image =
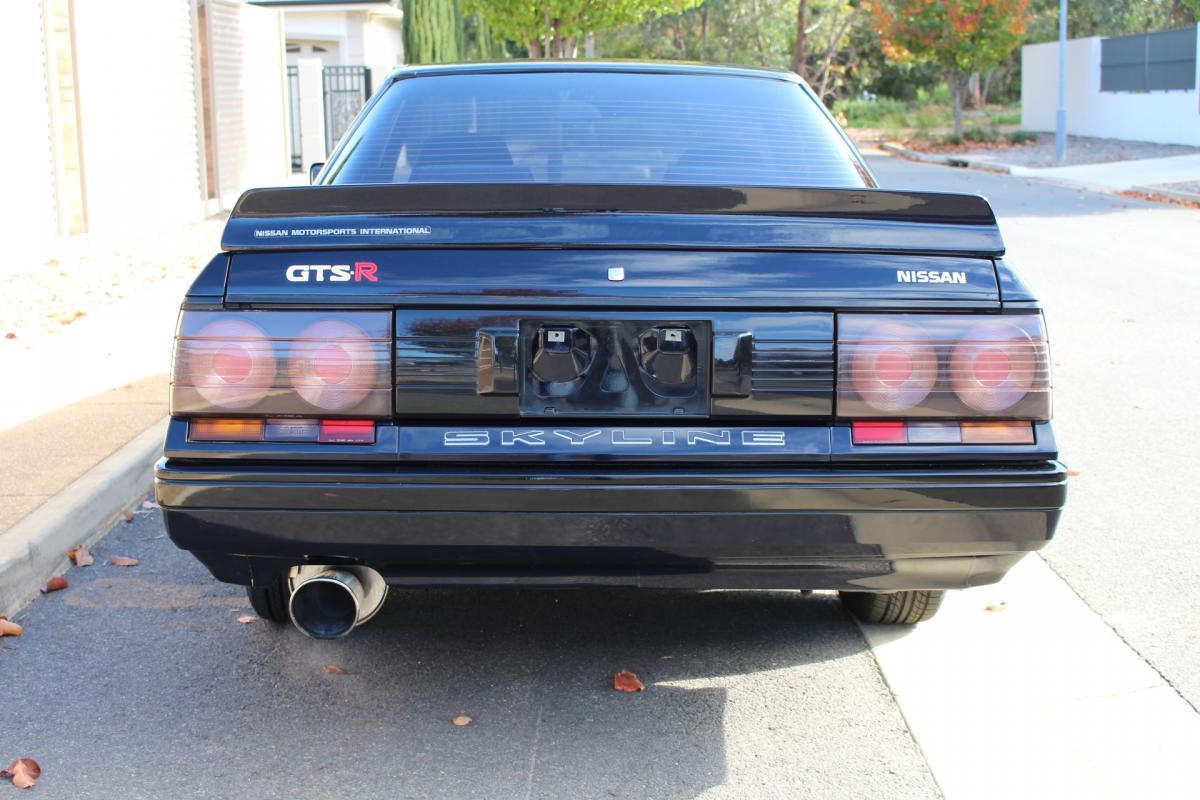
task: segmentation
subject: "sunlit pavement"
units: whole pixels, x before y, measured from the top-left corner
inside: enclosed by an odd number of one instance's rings
[[[396,592],[380,616],[345,640],[319,643],[261,621],[237,622],[249,609],[239,588],[215,583],[192,558],[172,548],[153,510],[116,529],[98,548],[95,566],[69,571],[70,588],[39,599],[21,615],[25,636],[0,641],[0,758],[35,757],[45,771],[34,791],[45,797],[656,797],[952,798],[1194,796],[1186,771],[1200,743],[1194,704],[1200,699],[1199,545],[1189,513],[1198,460],[1189,452],[1200,426],[1189,410],[1200,380],[1186,365],[1200,363],[1194,242],[1200,241],[1200,214],[1175,208],[1083,193],[1010,177],[882,160],[873,162],[885,186],[982,192],[996,203],[1013,261],[1047,303],[1055,370],[1056,423],[1064,458],[1077,473],[1058,540],[1000,584],[954,595],[936,620],[918,630],[859,630],[830,595],[584,591],[449,590]],[[635,696],[612,691],[612,673],[632,669],[648,686]],[[112,554],[140,557],[137,568],[111,567]],[[461,713],[474,719],[464,728],[450,724]]]

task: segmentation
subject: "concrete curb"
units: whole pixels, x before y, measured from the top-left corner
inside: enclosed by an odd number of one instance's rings
[[[891,143],[881,143],[877,147],[891,154],[908,160],[938,165],[1004,174],[1043,182],[1064,188],[1114,196],[1124,196],[1128,191],[1109,186],[1050,175],[1041,174],[1043,168],[1037,168],[971,160],[952,155],[922,153]],[[1164,189],[1153,186],[1134,186],[1129,191],[1194,203],[1200,203],[1200,194],[1196,194]]]
[[[164,418],[95,466],[6,531],[0,534],[0,615],[11,616],[37,595],[40,587],[52,576],[65,570],[68,564],[67,550],[80,544],[90,545],[104,536],[128,506],[146,494],[151,487],[151,468],[162,452],[167,422]]]
[[[885,151],[909,160],[954,167],[968,168],[1003,174],[1014,174],[1013,166],[998,163],[975,161],[950,154],[933,154],[912,150],[893,143],[880,143],[879,148]]]
[[[1132,187],[1130,191],[1140,193],[1151,195],[1156,195],[1167,198],[1187,202],[1200,204],[1200,193],[1187,192],[1164,188],[1160,186],[1150,185]]]

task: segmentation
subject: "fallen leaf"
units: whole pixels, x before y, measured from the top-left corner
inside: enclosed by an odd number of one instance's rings
[[[123,510],[122,514],[124,519],[126,523],[131,523],[134,519],[134,512],[129,508]]]
[[[346,674],[346,670],[339,666],[331,664],[324,664],[323,669],[327,674],[341,675]]]
[[[5,636],[20,636],[23,632],[22,626],[10,621],[4,617],[0,617],[0,637]]]
[[[1079,477],[1082,473],[1077,470],[1068,469],[1067,473],[1068,477]]]
[[[94,560],[89,551],[85,546],[79,545],[68,550],[68,556],[76,567],[85,567],[93,564]]]
[[[466,726],[472,723],[472,717],[464,715],[459,715],[452,719],[452,724],[459,727]]]
[[[140,563],[138,559],[134,558],[114,555],[110,557],[110,561],[113,565],[123,567],[131,567],[136,566]]]
[[[1007,606],[1006,600],[996,603],[990,603],[985,606],[984,610],[988,612],[1000,612],[1006,610]]]
[[[153,501],[146,500],[142,502],[141,507],[148,510],[156,509],[160,508],[159,504]]]
[[[37,779],[41,774],[41,769],[37,762],[30,758],[18,758],[6,770],[0,771],[0,777],[11,777],[12,782],[17,788],[26,789],[33,787]]]
[[[623,669],[615,674],[613,684],[615,690],[625,692],[640,692],[645,690],[645,685],[634,673]]]
[[[256,620],[256,616],[248,614],[244,614],[237,617],[237,622],[242,624],[246,624],[254,622]]]
[[[13,340],[17,338],[17,334],[13,332],[9,332],[5,334],[5,339],[9,340]]]
[[[68,582],[65,576],[60,575],[51,578],[41,590],[43,594],[49,593],[68,588]]]

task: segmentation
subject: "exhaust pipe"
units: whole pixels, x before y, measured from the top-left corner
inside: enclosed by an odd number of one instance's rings
[[[297,568],[292,579],[292,590],[289,602],[289,614],[296,627],[308,636],[318,639],[334,639],[347,635],[355,628],[375,615],[382,606],[387,594],[387,584],[379,573],[366,567],[351,566],[345,567],[303,566]]]

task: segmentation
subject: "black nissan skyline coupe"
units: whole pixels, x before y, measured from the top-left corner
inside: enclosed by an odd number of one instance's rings
[[[992,209],[981,197],[880,189],[863,159],[803,81],[788,73],[694,65],[568,61],[406,68],[388,78],[307,186],[250,190],[237,202],[216,255],[186,293],[174,345],[170,426],[155,485],[170,536],[222,581],[245,585],[257,613],[323,639],[344,635],[379,611],[390,586],[595,586],[757,590],[837,590],[848,609],[865,622],[915,623],[933,616],[945,590],[991,583],[1052,537],[1065,501],[1066,475],[1052,434],[1049,342],[1040,303],[1009,263]]]

